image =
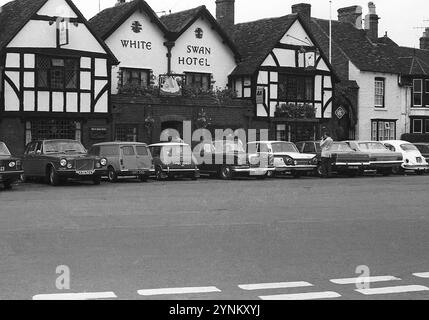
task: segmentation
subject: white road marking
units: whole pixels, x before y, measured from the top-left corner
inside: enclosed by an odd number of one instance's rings
[[[299,281],[301,282],[288,282],[272,283],[252,284],[244,285],[240,285],[238,286],[240,289],[249,291],[256,290],[280,289],[289,288],[291,288],[312,287],[313,285],[307,282]]]
[[[218,287],[186,287],[184,288],[175,288],[153,289],[148,289],[140,290],[139,289],[138,294],[144,296],[166,295],[192,294],[197,293],[217,293],[222,291],[217,288]]]
[[[429,272],[424,272],[426,273],[416,273],[412,274],[416,277],[423,278],[429,278]]]
[[[258,297],[263,300],[274,301],[285,301],[306,300],[328,299],[338,298],[342,296],[338,293],[334,292],[328,292],[319,292],[309,293],[287,294],[280,295],[262,296]]]
[[[329,281],[335,284],[344,285],[346,285],[360,283],[373,283],[380,282],[395,281],[399,281],[402,279],[392,276],[378,276],[374,277],[368,277],[354,278],[334,279],[333,279]]]
[[[415,285],[412,285],[408,286],[403,286],[391,287],[377,288],[363,289],[355,290],[358,292],[365,295],[377,295],[388,294],[407,293],[414,292],[429,291],[429,288],[424,286]]]
[[[113,299],[118,298],[114,292],[99,292],[95,293],[75,293],[53,294],[45,294],[37,295],[33,296],[33,300],[57,301],[60,300],[85,300],[108,299]]]

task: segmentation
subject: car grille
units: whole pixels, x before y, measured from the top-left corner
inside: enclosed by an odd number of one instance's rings
[[[295,162],[293,162],[297,165],[302,166],[308,165],[310,164],[310,160],[304,160],[300,159],[302,160],[295,160]]]
[[[80,171],[87,170],[93,170],[95,165],[94,160],[90,159],[78,159],[80,160],[76,160],[76,170]]]
[[[345,162],[349,163],[350,162],[369,162],[369,155],[363,154],[338,154],[337,157],[337,161]]]

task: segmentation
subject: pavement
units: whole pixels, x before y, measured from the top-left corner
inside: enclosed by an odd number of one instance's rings
[[[250,179],[227,181],[208,179],[140,183],[132,180],[94,186],[89,183],[71,183],[58,187],[34,183],[20,184],[11,191],[0,189],[0,299],[44,299],[215,300],[363,299],[429,299],[429,176],[405,176],[320,179],[316,178],[282,178],[262,181]]]

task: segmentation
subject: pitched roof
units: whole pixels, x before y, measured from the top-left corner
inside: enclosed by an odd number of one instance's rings
[[[195,16],[199,14],[201,10],[205,9],[205,6],[200,6],[195,8],[175,13],[162,16],[160,19],[166,26],[170,31],[178,33],[179,32],[183,29],[193,20]]]
[[[39,11],[49,0],[16,0],[8,3],[1,7],[0,16],[0,53],[8,44],[31,19],[31,17]],[[113,64],[119,64],[115,56],[107,46],[93,31],[85,18],[71,0],[65,0],[72,9],[82,21],[110,57]]]
[[[429,51],[407,47],[398,46],[387,48],[397,56],[401,64],[401,73],[405,75],[429,75]]]
[[[24,26],[29,20],[48,0],[16,0],[11,2],[7,3],[1,8],[0,15],[0,53],[7,45],[16,35]]]
[[[147,3],[143,0],[132,0],[134,1],[122,3],[106,9],[102,11],[88,21],[96,33],[104,40],[106,39],[135,12],[139,8],[143,9],[164,33],[167,33],[168,31],[157,15]]]
[[[294,14],[281,17],[265,19],[235,25],[232,30],[232,37],[242,57],[242,60],[232,74],[233,75],[251,75],[257,70],[277,43],[279,42],[286,32],[299,17],[295,14]]]

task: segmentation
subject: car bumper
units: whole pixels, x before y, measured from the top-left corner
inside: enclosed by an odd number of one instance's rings
[[[409,165],[403,164],[402,167],[404,170],[409,171],[425,171],[425,172],[429,171],[429,165]]]
[[[59,177],[63,178],[80,180],[84,180],[91,179],[95,177],[100,177],[104,176],[108,174],[108,170],[88,170],[84,171],[68,170],[58,170],[57,173]]]
[[[347,163],[341,162],[337,162],[332,164],[334,165],[334,166],[341,169],[346,170],[358,170],[362,168],[369,167],[370,167],[370,162],[357,162]]]
[[[317,169],[317,166],[315,165],[299,165],[295,166],[280,166],[275,168],[275,171],[280,173],[287,172],[298,172],[296,171],[302,172],[309,171],[313,171]]]
[[[0,172],[0,183],[5,182],[14,182],[19,180],[21,175],[25,172],[21,171],[3,171],[5,172]]]
[[[249,168],[232,167],[231,169],[234,174],[236,175],[240,175],[259,176],[263,176],[267,174],[268,172],[275,171],[275,168],[255,168],[247,167]]]
[[[170,176],[191,176],[200,177],[200,173],[199,169],[194,169],[186,168],[182,169],[176,168],[168,168],[162,170],[162,173],[167,175]]]
[[[370,162],[370,168],[377,169],[390,168],[399,167],[404,163],[401,161],[392,161],[378,162],[374,161],[376,162]]]

